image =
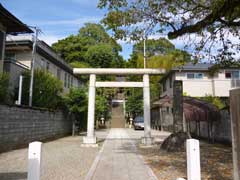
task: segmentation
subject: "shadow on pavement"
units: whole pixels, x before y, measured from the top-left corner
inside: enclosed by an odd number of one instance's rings
[[[7,173],[0,173],[0,179],[3,180],[26,180],[27,178],[27,172],[9,172]]]

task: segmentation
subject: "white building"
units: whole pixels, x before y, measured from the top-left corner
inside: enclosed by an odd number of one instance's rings
[[[188,64],[180,67],[174,68],[170,71],[161,79],[162,87],[162,92],[161,97],[167,96],[172,97],[173,93],[173,84],[174,80],[182,80],[183,84],[183,93],[188,96],[197,97],[201,97],[209,95],[220,97],[229,97],[229,90],[234,89],[232,88],[240,87],[240,67],[234,68],[221,68],[213,73],[213,64],[203,64],[199,63],[197,64]]]
[[[36,57],[34,69],[41,69],[45,70],[49,72],[54,76],[63,82],[64,92],[65,93],[69,92],[70,87],[78,87],[80,86],[80,82],[77,77],[73,74],[73,70],[55,51],[43,41],[39,40],[37,44],[36,53]],[[7,36],[6,46],[5,61],[6,63],[10,61],[19,63],[26,67],[30,70],[31,68],[32,53],[33,41],[33,37],[31,36]]]
[[[3,64],[5,49],[5,44],[6,34],[10,34],[27,33],[32,33],[32,30],[30,29],[23,23],[12,14],[6,9],[3,7],[1,3],[0,4],[0,74],[3,70]]]

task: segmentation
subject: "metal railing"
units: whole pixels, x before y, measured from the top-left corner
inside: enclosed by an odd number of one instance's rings
[[[25,69],[28,69],[29,71],[30,68],[24,64],[20,62],[15,59],[11,58],[5,58],[4,62],[7,62],[5,63],[9,62],[13,64],[17,65]]]

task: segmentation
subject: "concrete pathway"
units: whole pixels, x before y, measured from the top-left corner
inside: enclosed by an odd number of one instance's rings
[[[67,137],[44,143],[42,149],[42,165],[41,180],[84,180],[96,157],[101,148],[101,144],[108,134],[108,131],[104,130],[100,130],[96,132],[100,145],[98,148],[89,148],[81,147],[82,141],[82,136],[77,136],[73,137],[71,136]],[[27,180],[27,163],[28,149],[26,148],[15,150],[0,154],[0,180]]]
[[[155,180],[157,179],[150,168],[145,164],[142,158],[138,153],[135,144],[135,138],[139,139],[143,134],[143,130],[136,134],[133,130],[123,129],[111,129],[105,141],[101,150],[95,160],[85,180]]]

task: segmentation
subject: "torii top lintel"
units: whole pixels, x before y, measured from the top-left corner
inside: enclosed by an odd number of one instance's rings
[[[145,68],[147,69],[139,68],[74,68],[73,71],[74,74],[90,74],[107,75],[141,75],[145,74],[154,75],[164,74],[166,72],[165,69],[157,69]]]

